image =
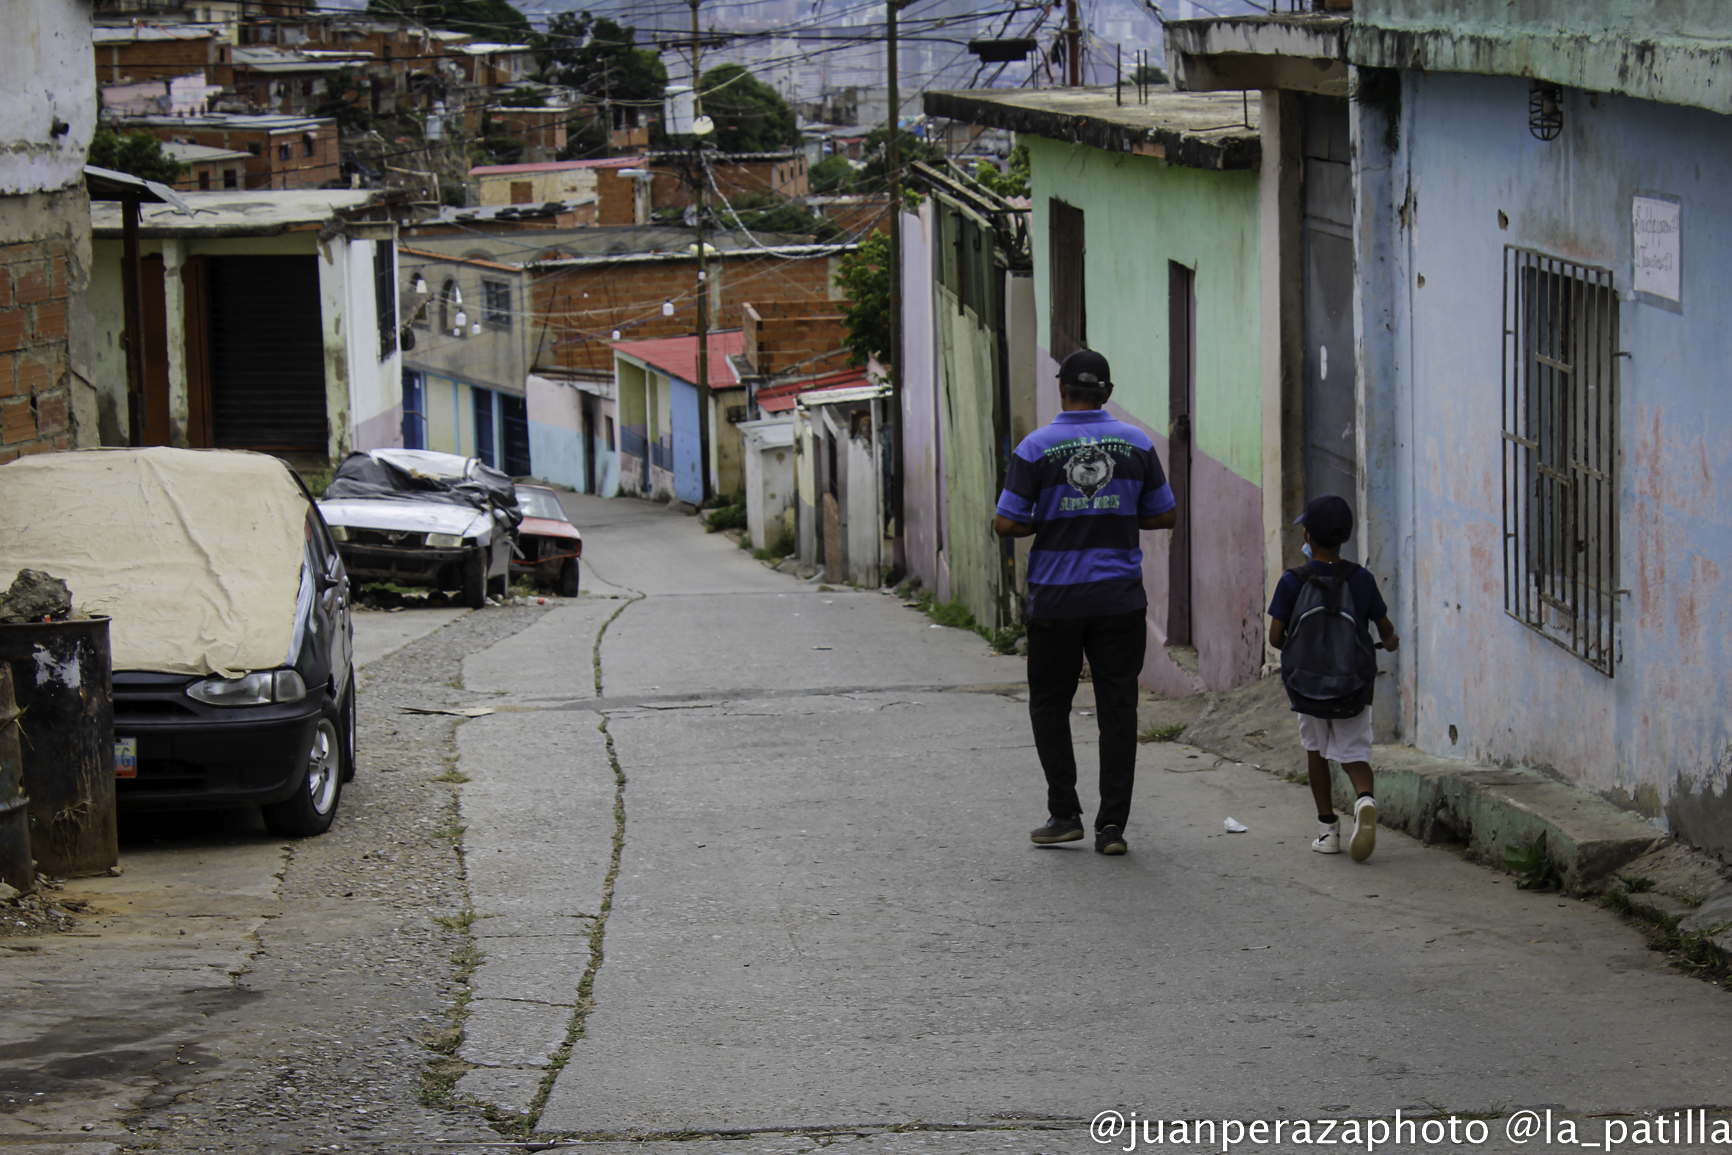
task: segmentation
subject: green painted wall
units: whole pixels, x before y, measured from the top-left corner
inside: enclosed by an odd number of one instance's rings
[[[1198,449],[1253,484],[1262,485],[1258,174],[1199,170],[1026,135],[1031,161],[1039,348],[1049,350],[1050,284],[1046,270],[1048,200],[1054,196],[1084,210],[1086,327],[1090,346],[1107,356],[1115,369],[1115,402],[1148,427],[1164,433],[1168,424],[1168,261],[1176,261],[1195,269],[1197,320],[1197,392],[1194,424]]]

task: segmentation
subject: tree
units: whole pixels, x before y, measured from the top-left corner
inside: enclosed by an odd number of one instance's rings
[[[647,103],[661,101],[667,85],[667,72],[654,50],[635,47],[635,29],[605,17],[597,18],[587,11],[576,13],[566,11],[552,16],[546,34],[539,38],[545,80],[576,89],[594,101]]]
[[[368,0],[367,11],[373,14],[412,21],[429,27],[465,33],[481,41],[527,43],[533,34],[531,23],[509,0]]]
[[[751,76],[748,69],[739,64],[727,64],[704,73],[700,83],[703,111],[717,125],[713,140],[718,151],[729,153],[774,152],[798,143],[800,139],[796,117],[784,98],[775,89]]]
[[[850,364],[863,367],[871,356],[885,364],[890,358],[890,253],[888,235],[874,231],[860,242],[856,250],[840,257],[835,282],[849,298],[844,310],[844,322],[848,332],[845,342],[851,353]]]
[[[984,159],[977,161],[974,178],[989,191],[1006,198],[1023,198],[1029,196],[1030,160],[1026,145],[1018,144],[1009,155],[1007,170],[1001,173],[992,163]]]
[[[890,137],[888,125],[871,130],[864,141],[861,152],[864,167],[855,175],[854,192],[882,192],[888,189],[889,160],[887,147]],[[906,185],[909,166],[917,161],[935,163],[943,160],[943,150],[935,144],[924,140],[905,129],[900,132],[899,155],[902,183]]]
[[[93,137],[88,156],[88,164],[126,173],[139,178],[172,185],[186,170],[186,165],[176,161],[162,151],[162,142],[144,130],[138,129],[122,134],[107,126],[99,126]]]
[[[761,190],[732,197],[726,206],[718,204],[713,207],[717,227],[724,229],[736,228],[736,220],[753,234],[766,233],[804,234],[812,237],[815,242],[825,243],[842,238],[842,232],[833,221],[812,212],[797,200],[766,190]]]
[[[583,110],[567,120],[567,143],[557,156],[561,160],[578,160],[600,158],[607,156],[610,143],[610,131],[598,112]]]
[[[846,193],[853,179],[854,167],[845,157],[837,155],[827,157],[809,170],[809,187],[814,194],[839,194]]]

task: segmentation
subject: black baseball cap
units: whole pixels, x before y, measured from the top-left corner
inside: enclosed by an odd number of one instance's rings
[[[1104,390],[1112,388],[1110,365],[1104,356],[1091,350],[1079,349],[1068,355],[1061,364],[1058,376],[1061,381],[1086,388]]]
[[[1354,516],[1348,501],[1336,495],[1323,495],[1310,500],[1301,516],[1295,519],[1295,524],[1302,524],[1316,544],[1325,548],[1337,548],[1351,537],[1354,525]]]

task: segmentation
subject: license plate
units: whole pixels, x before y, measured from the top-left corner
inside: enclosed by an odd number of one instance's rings
[[[116,779],[131,779],[137,777],[137,737],[117,738],[114,743],[115,763]]]

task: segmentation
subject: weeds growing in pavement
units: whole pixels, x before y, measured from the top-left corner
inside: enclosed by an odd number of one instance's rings
[[[454,915],[443,915],[434,917],[435,924],[446,930],[458,930],[465,929],[473,924],[477,917],[472,909],[467,908]]]
[[[1551,861],[1547,852],[1547,835],[1543,830],[1531,845],[1525,849],[1515,844],[1506,844],[1505,866],[1518,877],[1518,889],[1547,890],[1557,887],[1561,888],[1562,880]]]
[[[1681,931],[1679,918],[1656,906],[1632,900],[1628,890],[1621,886],[1610,888],[1599,897],[1603,905],[1634,923],[1643,931],[1650,949],[1666,954],[1671,965],[1680,971],[1718,984],[1732,972],[1727,954],[1714,942],[1715,936],[1727,931],[1729,924],[1723,923],[1693,931]]]
[[[1162,726],[1151,727],[1142,731],[1138,734],[1138,742],[1145,743],[1169,742],[1176,740],[1187,728],[1188,724],[1180,722]]]

